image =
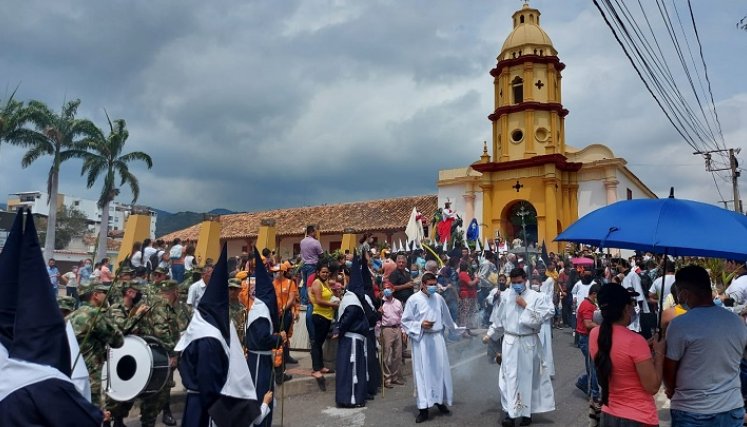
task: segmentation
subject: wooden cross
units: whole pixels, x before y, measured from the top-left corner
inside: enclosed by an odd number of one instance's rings
[[[520,190],[520,189],[524,187],[517,179],[517,181],[515,185],[510,188],[512,188],[516,189],[517,194]]]
[[[541,90],[541,88],[545,85],[540,81],[542,80],[538,80],[535,84],[536,87]]]

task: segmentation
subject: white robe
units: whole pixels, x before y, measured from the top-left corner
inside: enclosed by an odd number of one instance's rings
[[[422,291],[414,294],[407,300],[402,319],[402,326],[408,335],[412,346],[412,359],[413,371],[417,393],[416,401],[418,409],[426,409],[438,404],[452,405],[453,391],[450,367],[446,346],[443,334],[445,328],[455,329],[456,325],[451,317],[447,306],[443,298],[437,294],[428,296]],[[422,329],[423,320],[433,321],[435,325],[429,330]]]
[[[544,320],[542,323],[539,334],[539,338],[542,346],[542,362],[545,368],[548,370],[551,377],[555,377],[555,372],[554,359],[552,345],[552,320],[554,316],[554,310],[553,297],[555,282],[552,277],[548,277],[542,284],[540,288],[540,292],[552,310]]]
[[[516,302],[517,294],[510,288],[502,293],[500,305],[493,311],[488,335],[492,338],[502,330],[504,335],[502,349],[502,362],[499,375],[499,384],[502,408],[512,418],[529,417],[534,413],[548,412],[555,409],[554,394],[549,371],[542,364],[541,344],[538,336],[541,325],[548,313],[553,312],[553,306],[538,292],[526,289],[522,295],[526,303],[526,308],[520,307]]]

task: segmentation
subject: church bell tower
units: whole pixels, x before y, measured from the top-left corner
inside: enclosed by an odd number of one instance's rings
[[[525,4],[512,15],[513,29],[506,39],[497,58],[497,65],[489,72],[493,79],[495,109],[488,117],[492,125],[492,154],[485,153],[471,168],[482,173],[480,184],[483,194],[483,235],[494,236],[498,234],[507,239],[520,238],[539,245],[544,241],[550,251],[558,248],[552,241],[562,229],[577,219],[578,211],[577,191],[578,187],[577,173],[582,164],[567,162],[563,119],[569,114],[562,104],[561,71],[565,68],[550,38],[540,26],[540,11]],[[521,206],[534,213],[528,217],[523,215],[525,227],[529,220],[530,232],[520,229],[516,215]]]

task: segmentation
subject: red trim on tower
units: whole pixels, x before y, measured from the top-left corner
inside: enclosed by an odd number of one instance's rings
[[[496,68],[492,69],[490,72],[491,76],[498,77],[503,69],[504,68],[522,64],[528,62],[544,64],[553,64],[555,68],[559,73],[567,66],[561,62],[557,56],[522,55],[516,58],[507,59],[498,61]]]
[[[557,168],[562,171],[576,172],[580,170],[583,164],[578,162],[568,162],[566,157],[561,154],[537,155],[530,158],[511,161],[482,163],[476,162],[471,165],[472,169],[482,173],[517,169],[544,165],[552,162]]]
[[[542,103],[534,101],[526,101],[521,103],[503,106],[498,108],[491,114],[487,117],[492,121],[497,121],[501,116],[512,113],[529,110],[550,111],[556,111],[561,118],[565,118],[569,114],[568,110],[563,108],[562,104],[558,103]]]

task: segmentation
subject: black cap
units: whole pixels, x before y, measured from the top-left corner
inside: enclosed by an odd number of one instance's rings
[[[610,307],[621,307],[631,303],[639,293],[635,292],[615,283],[608,283],[601,287],[597,296],[597,300],[601,309],[604,309]]]

